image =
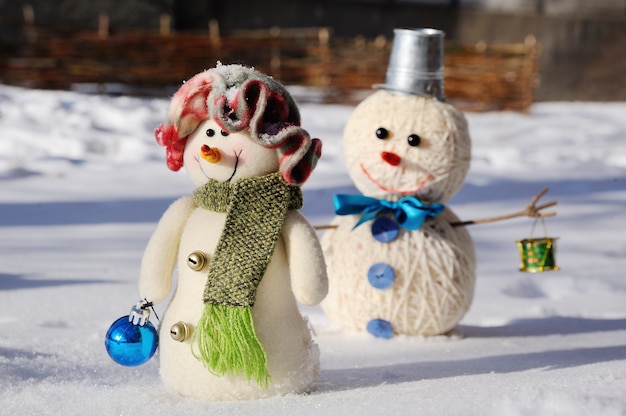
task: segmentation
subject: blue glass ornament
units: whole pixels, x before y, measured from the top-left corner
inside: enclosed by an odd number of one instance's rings
[[[378,241],[383,243],[387,243],[393,241],[398,237],[399,233],[399,226],[396,221],[390,218],[386,217],[379,217],[372,223],[371,230],[373,237]]]
[[[158,333],[154,326],[148,320],[142,325],[133,323],[131,318],[127,315],[116,320],[107,331],[105,339],[105,347],[110,357],[117,363],[126,366],[138,366],[148,361],[154,354],[158,346]]]
[[[367,331],[371,334],[377,337],[387,339],[391,338],[393,335],[393,328],[390,322],[382,319],[374,319],[369,321],[366,327]]]
[[[368,282],[375,288],[383,290],[392,286],[395,279],[395,274],[393,269],[387,263],[379,262],[381,263],[376,263],[371,266],[368,271]]]

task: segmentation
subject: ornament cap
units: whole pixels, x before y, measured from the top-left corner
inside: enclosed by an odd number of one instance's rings
[[[139,301],[136,305],[132,307],[128,317],[129,322],[133,322],[133,325],[144,326],[148,321],[150,316],[150,312],[148,308],[152,306],[152,303],[144,299]]]

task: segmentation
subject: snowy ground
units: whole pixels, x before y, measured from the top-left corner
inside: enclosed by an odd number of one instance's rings
[[[165,112],[167,101],[89,96],[65,92],[45,92],[0,86],[0,414],[5,415],[205,415],[381,415],[626,415],[626,117],[626,104],[552,103],[534,105],[529,115],[506,113],[468,114],[474,145],[473,164],[465,186],[450,205],[461,218],[470,219],[518,211],[545,185],[551,189],[543,200],[558,199],[558,216],[547,221],[548,234],[559,237],[557,258],[561,271],[538,274],[519,273],[516,240],[530,236],[532,220],[521,219],[470,228],[478,254],[478,279],[474,304],[454,335],[429,339],[397,337],[387,342],[362,334],[344,334],[328,322],[319,308],[302,308],[315,327],[322,354],[322,374],[314,392],[251,402],[207,403],[184,399],[167,392],[158,379],[158,359],[138,368],[124,368],[109,360],[102,341],[108,326],[138,300],[136,282],[141,254],[157,220],[170,202],[192,189],[184,173],[168,172],[163,161],[163,151],[153,142],[152,131]],[[313,224],[327,224],[332,217],[331,195],[352,188],[341,159],[341,130],[352,108],[311,104],[301,106],[305,128],[325,141],[324,157],[305,189],[305,213]]]

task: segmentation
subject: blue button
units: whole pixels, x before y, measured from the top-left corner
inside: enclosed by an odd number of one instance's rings
[[[386,217],[379,217],[372,223],[371,230],[373,236],[377,241],[385,243],[390,242],[394,240],[398,237],[399,231],[399,226],[393,219]]]
[[[388,264],[384,263],[376,263],[370,267],[368,271],[368,280],[371,285],[375,288],[380,289],[385,289],[390,287],[393,283],[395,278],[395,274],[393,269]]]
[[[393,335],[393,329],[392,325],[388,321],[380,319],[376,319],[369,321],[366,328],[368,332],[377,337],[387,339],[391,338]]]

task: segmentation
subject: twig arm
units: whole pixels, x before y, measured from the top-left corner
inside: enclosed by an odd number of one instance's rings
[[[329,225],[319,225],[312,227],[317,231],[324,230],[333,229],[337,228],[337,225],[333,225],[331,224]]]
[[[547,187],[541,190],[538,194],[534,196],[529,204],[521,211],[505,215],[465,221],[453,222],[450,224],[454,227],[493,222],[519,217],[526,216],[533,218],[551,217],[556,215],[556,212],[539,212],[543,209],[557,205],[557,201],[553,201],[537,206],[536,204],[541,197],[548,191]]]

